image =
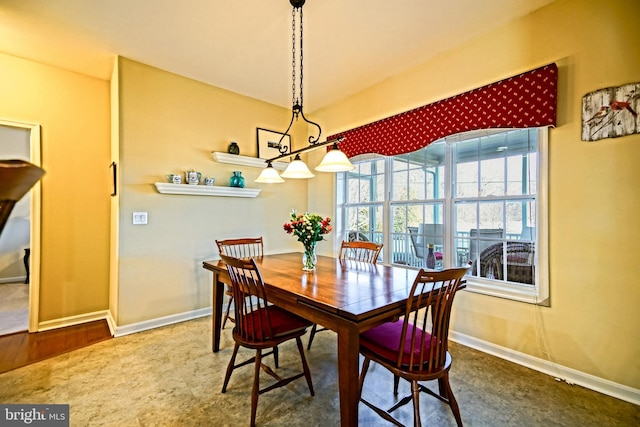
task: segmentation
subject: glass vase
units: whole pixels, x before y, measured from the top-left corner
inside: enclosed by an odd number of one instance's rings
[[[229,182],[231,187],[243,188],[245,184],[245,181],[243,176],[241,175],[241,171],[233,171],[233,175],[231,177]]]
[[[317,257],[316,252],[316,242],[312,242],[314,243],[305,246],[303,256],[302,258],[303,268],[304,271],[314,271],[316,268]]]

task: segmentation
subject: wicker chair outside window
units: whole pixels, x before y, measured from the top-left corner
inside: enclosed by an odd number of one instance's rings
[[[221,240],[216,240],[216,244],[221,255],[225,255],[237,258],[254,258],[263,256],[263,240],[261,236],[256,238],[241,238]],[[225,293],[229,298],[222,325],[223,330],[224,329],[227,319],[233,322],[236,320],[229,316],[231,306],[234,301],[233,294],[230,284],[227,285]]]
[[[311,396],[315,395],[312,380],[300,337],[305,334],[310,322],[274,305],[268,304],[268,295],[264,285],[262,277],[254,259],[246,260],[220,255],[226,264],[231,279],[233,292],[236,303],[235,313],[236,317],[235,326],[232,333],[235,345],[226,373],[222,389],[222,394],[226,392],[232,373],[235,369],[246,365],[255,362],[255,366],[251,402],[251,426],[255,425],[256,414],[259,395],[277,388],[282,387],[299,378],[305,377]],[[275,348],[280,344],[295,338],[302,364],[303,372],[282,379],[269,367],[262,363],[263,357],[272,353],[262,353],[264,349]],[[236,364],[236,357],[240,346],[257,351],[253,358]],[[277,380],[276,383],[260,389],[259,373],[263,370]]]
[[[497,243],[490,246],[483,250],[480,255],[480,277],[490,277],[499,280],[528,284],[534,284],[535,280],[534,244],[526,242],[508,241],[506,244],[506,278],[505,275],[505,266],[503,250],[503,243]]]
[[[449,383],[449,372],[452,361],[448,348],[448,335],[451,310],[456,292],[464,286],[463,278],[470,267],[446,270],[439,272],[420,270],[409,294],[403,320],[388,322],[364,332],[360,336],[360,353],[365,356],[360,377],[360,401],[372,409],[383,418],[398,426],[403,425],[389,414],[409,402],[413,401],[414,426],[420,426],[419,395],[421,391],[429,394],[448,404],[451,408],[458,426],[463,425],[459,408]],[[411,394],[386,411],[381,409],[363,397],[365,377],[371,361],[376,362],[394,374],[394,394],[397,394],[399,377],[411,382]],[[433,392],[419,382],[438,380],[439,393]]]

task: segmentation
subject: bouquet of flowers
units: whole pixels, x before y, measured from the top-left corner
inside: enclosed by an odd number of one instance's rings
[[[317,214],[309,213],[297,214],[295,210],[291,212],[291,221],[284,224],[283,229],[289,234],[293,234],[298,237],[298,241],[302,242],[305,247],[306,247],[319,241],[323,240],[323,236],[333,230],[330,224],[331,219],[329,217],[325,218]]]
[[[332,227],[330,224],[331,219],[328,217],[324,218],[317,214],[310,213],[298,214],[294,209],[291,213],[291,220],[284,224],[283,228],[289,234],[294,234],[304,246],[304,252],[303,262],[305,266],[305,270],[311,270],[315,269],[315,262],[316,258],[315,251],[316,242],[323,240],[323,235],[332,231]]]

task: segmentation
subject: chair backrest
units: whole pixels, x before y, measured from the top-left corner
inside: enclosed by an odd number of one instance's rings
[[[254,342],[263,342],[273,337],[273,330],[269,313],[267,309],[268,303],[267,295],[261,274],[253,258],[245,259],[236,258],[221,254],[221,258],[226,264],[231,281],[235,306],[235,315],[236,325],[233,332],[245,341]]]
[[[221,255],[225,255],[237,258],[248,258],[263,257],[263,240],[261,236],[256,238],[241,238],[221,240],[216,240],[216,244]]]
[[[424,374],[439,371],[445,365],[448,347],[448,336],[451,310],[454,298],[458,290],[464,287],[463,278],[471,266],[467,267],[428,272],[421,269],[413,283],[405,309],[401,339],[396,365],[401,370]],[[403,349],[414,349],[407,358]]]
[[[378,244],[373,242],[355,241],[343,241],[339,253],[339,259],[344,259],[355,260],[369,263],[376,264],[380,252],[384,244]]]
[[[475,262],[478,254],[480,254],[488,247],[495,244],[500,240],[504,238],[504,229],[470,229],[470,240],[469,261]]]
[[[428,252],[427,249],[429,244],[433,244],[436,246],[442,246],[444,241],[443,228],[443,224],[435,224],[423,223],[416,227],[406,227],[408,228],[416,256],[420,258],[426,258]]]
[[[2,160],[0,163],[0,235],[15,205],[31,188],[44,174],[44,170],[32,164],[22,160]]]

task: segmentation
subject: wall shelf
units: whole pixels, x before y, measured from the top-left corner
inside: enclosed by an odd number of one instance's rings
[[[231,154],[222,152],[212,152],[213,158],[215,162],[222,163],[233,164],[237,165],[255,167],[261,168],[265,168],[267,164],[264,159],[253,157],[238,155]],[[279,170],[283,170],[287,167],[288,163],[286,162],[273,162],[272,165],[275,169]]]
[[[254,198],[260,193],[261,189],[217,186],[178,184],[159,182],[155,182],[155,186],[159,193],[166,194],[194,195],[207,196],[239,197],[250,198]]]

